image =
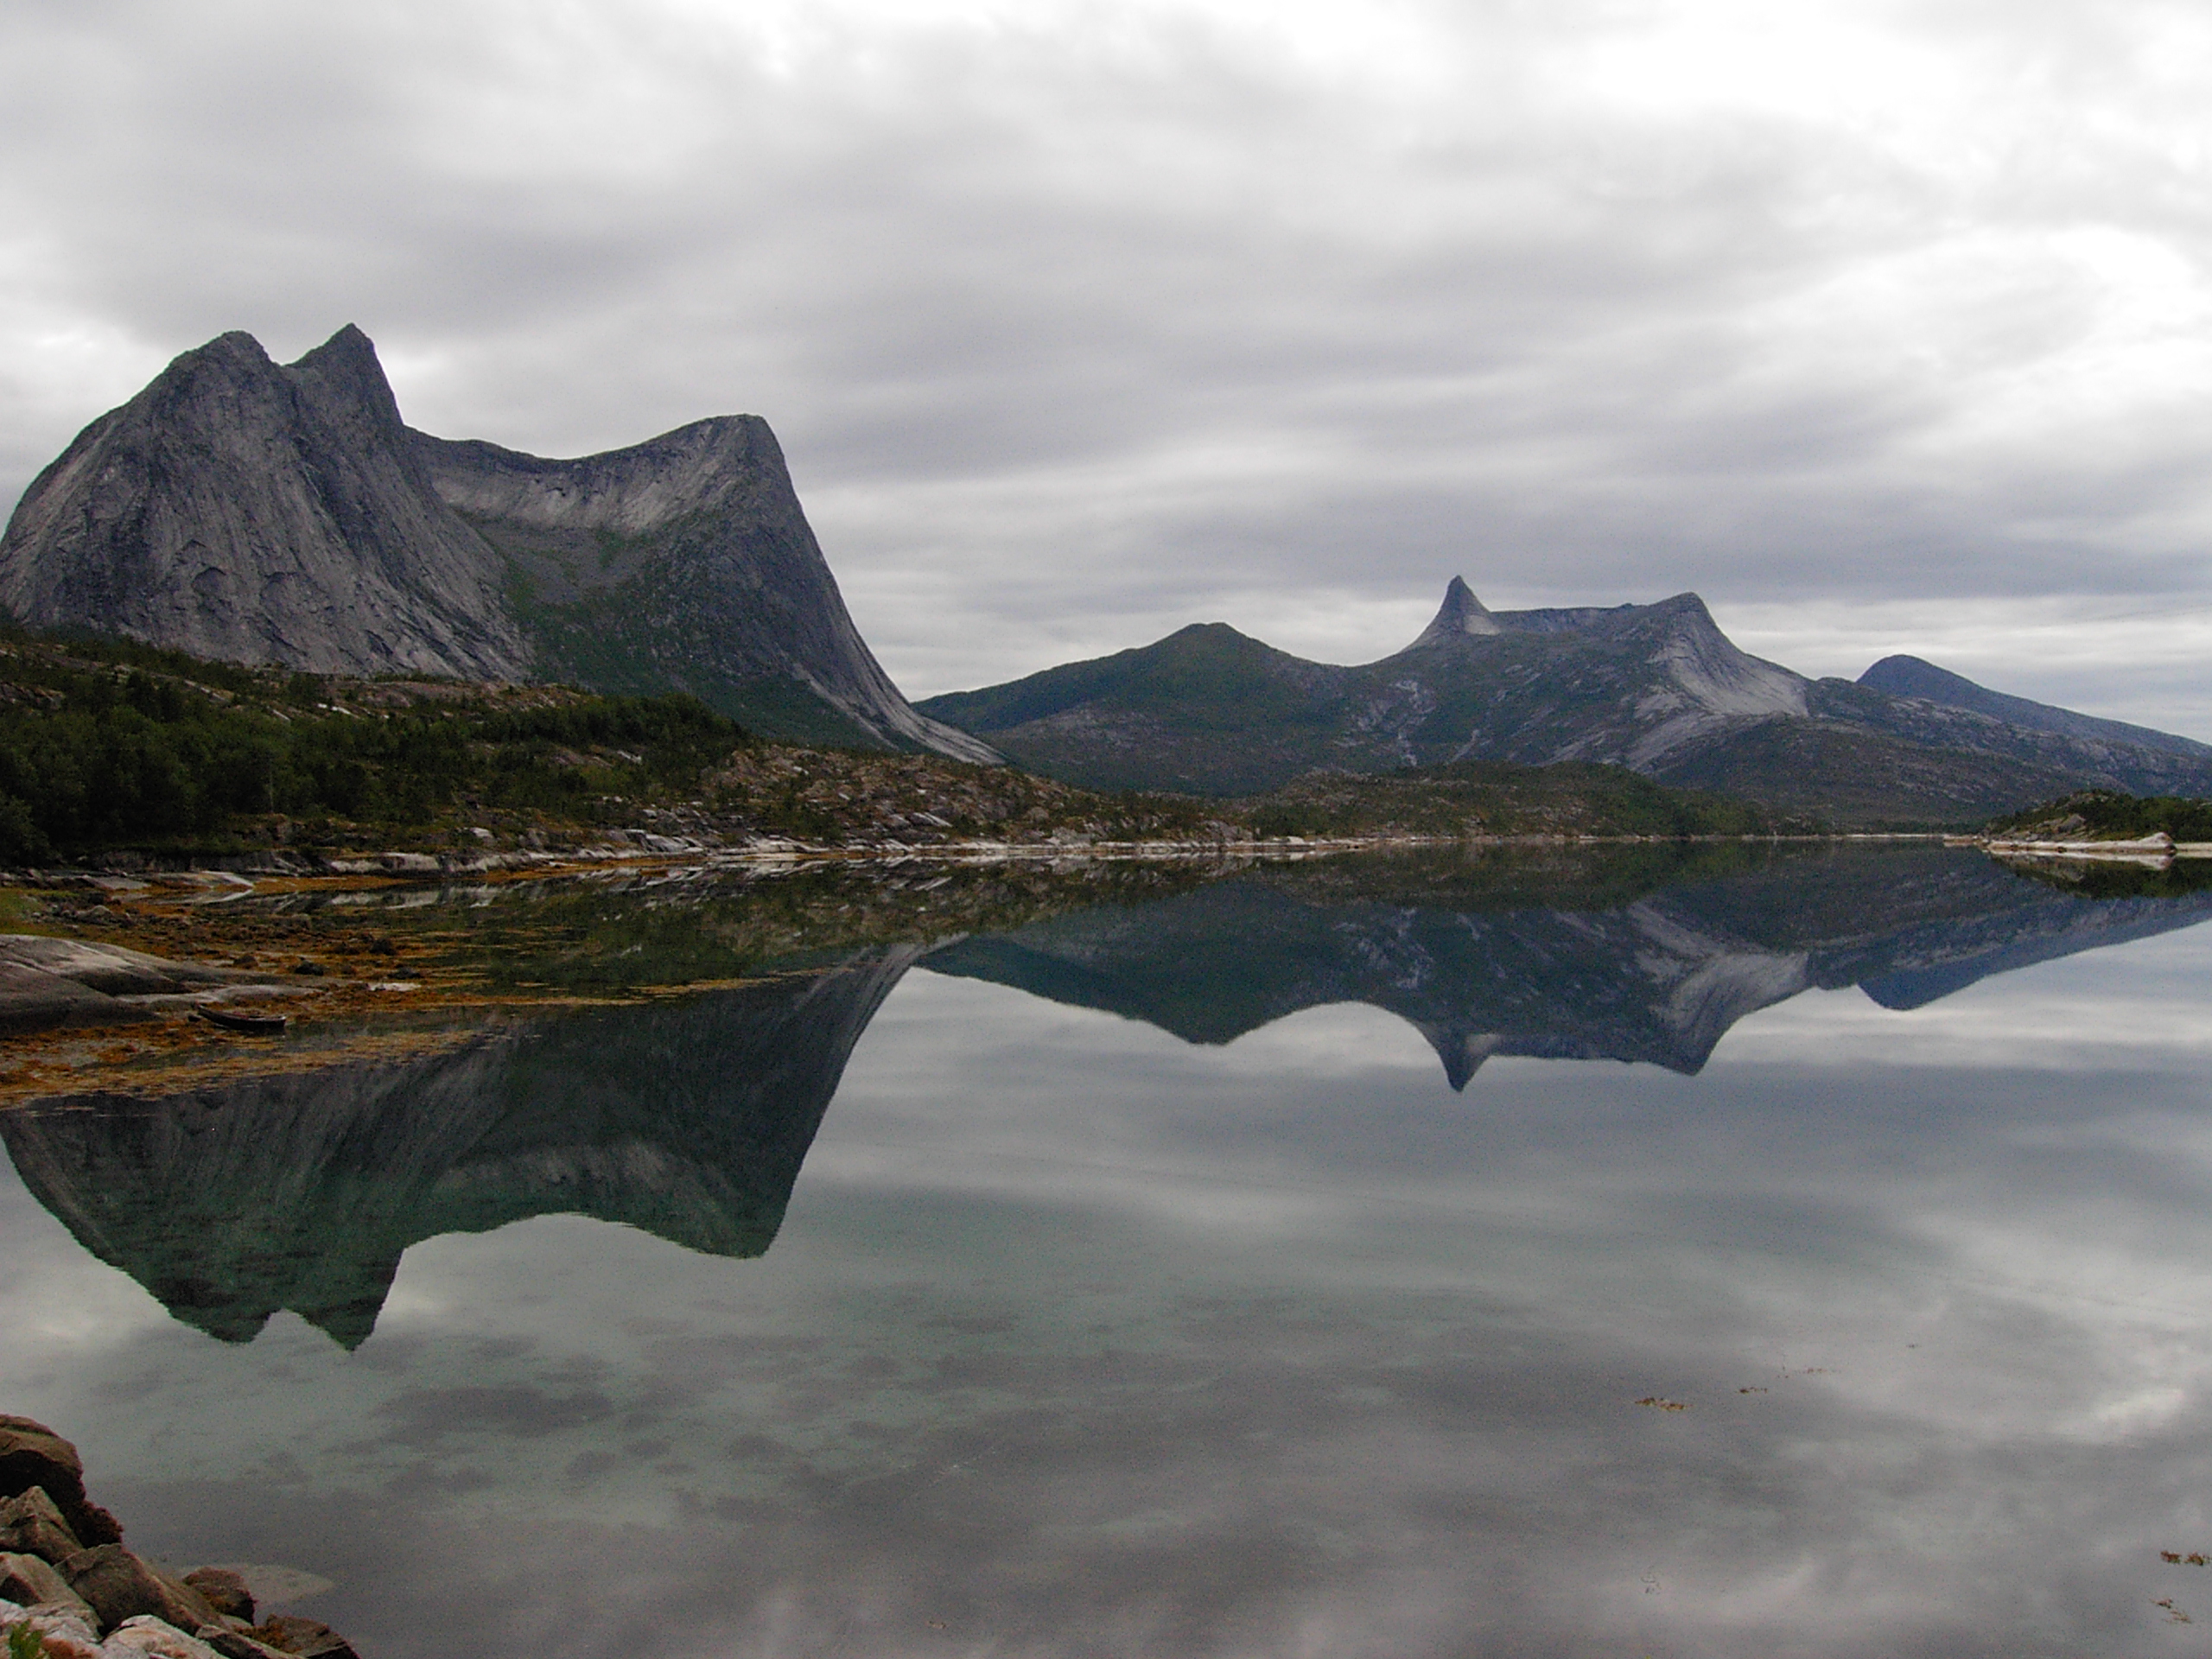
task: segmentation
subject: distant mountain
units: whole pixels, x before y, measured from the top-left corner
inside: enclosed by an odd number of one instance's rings
[[[2050,732],[2086,741],[2162,750],[2196,761],[2212,760],[2212,746],[2188,738],[2126,722],[2093,716],[1993,690],[1915,656],[1898,654],[1881,658],[1859,677],[1858,684],[1887,695],[1989,715],[2014,727]]]
[[[613,693],[687,691],[768,734],[996,759],[986,745],[919,716],[887,677],[851,623],[766,422],[749,415],[704,420],[630,448],[575,461],[545,461],[480,442],[449,443],[405,428],[370,340],[351,326],[289,366],[273,364],[250,334],[232,333],[180,357],[131,402],[95,421],[31,484],[0,540],[0,605],[29,625],[115,632],[210,657],[338,673],[426,672],[474,679],[563,679]]]
[[[1265,791],[1317,766],[1374,770],[1472,759],[1611,761],[1643,768],[1686,745],[1745,721],[1805,713],[1805,681],[1734,648],[1694,594],[1644,607],[1497,613],[1486,611],[1461,579],[1454,578],[1437,617],[1409,647],[1377,663],[1352,668],[1305,662],[1220,624],[1193,625],[1150,646],[1052,670],[1006,685],[927,699],[923,707],[1046,772],[1088,775],[1101,787],[1174,787],[1218,794]]]
[[[1316,768],[1376,772],[1473,759],[1542,765],[1573,760],[1618,764],[1665,782],[1827,813],[1845,823],[1969,822],[2091,784],[2139,792],[2212,793],[2212,757],[2142,742],[2082,736],[1834,680],[1813,681],[1736,648],[1694,594],[1642,606],[1492,613],[1456,577],[1435,619],[1408,647],[1376,663],[1348,668],[1300,660],[1219,624],[1192,626],[1150,646],[1053,669],[1007,684],[924,700],[924,712],[974,732],[1026,766],[1093,788],[1172,788],[1214,794],[1260,793]]]

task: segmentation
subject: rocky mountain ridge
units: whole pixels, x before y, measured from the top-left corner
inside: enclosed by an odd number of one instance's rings
[[[291,365],[276,365],[249,334],[233,332],[178,358],[137,397],[89,425],[26,492],[0,541],[0,604],[25,624],[114,632],[213,658],[335,674],[424,673],[482,681],[560,679],[617,693],[688,691],[766,734],[995,760],[989,747],[917,714],[858,635],[804,517],[772,430],[758,416],[717,416],[607,454],[552,461],[480,442],[449,442],[406,428],[368,336],[350,325]]]
[[[1917,657],[1898,653],[1879,659],[1859,677],[1856,684],[1897,698],[1914,700],[1983,715],[2015,728],[2053,733],[2080,741],[2166,751],[2195,761],[2212,760],[2212,745],[2139,725],[2091,715],[1991,690]]]
[[[1573,760],[1619,765],[1664,782],[1822,814],[1845,823],[1968,823],[2088,785],[2144,793],[2212,794],[2212,749],[2161,734],[2155,744],[2111,721],[2023,723],[1990,709],[1800,675],[1738,649],[1694,593],[1647,605],[1492,612],[1456,576],[1436,616],[1408,647],[1372,664],[1344,667],[1300,660],[1220,624],[1194,625],[1149,646],[1046,671],[1003,685],[924,700],[923,711],[973,731],[1025,765],[1093,788],[1152,787],[1224,794],[1264,791],[1313,769],[1376,772],[1473,760],[1542,766]]]
[[[0,602],[29,624],[111,631],[210,657],[335,672],[418,671],[494,680],[523,677],[530,649],[499,604],[497,577],[476,535],[436,498],[365,336],[349,328],[289,366],[274,364],[251,335],[232,332],[179,357],[135,399],[91,423],[25,493],[0,541]]]

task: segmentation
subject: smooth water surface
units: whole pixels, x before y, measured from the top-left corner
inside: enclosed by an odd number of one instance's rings
[[[871,944],[825,972],[537,1021],[402,1067],[342,1069],[162,1103],[79,1102],[0,1116],[16,1173],[0,1172],[0,1403],[70,1433],[140,1549],[176,1560],[281,1563],[332,1583],[296,1607],[346,1630],[370,1659],[416,1656],[2200,1654],[2212,1621],[2212,1571],[2161,1558],[2212,1549],[2212,939],[2203,895],[2075,893],[1923,849],[1703,868],[1508,874],[1361,862],[1230,877],[1152,904],[1069,908],[1002,932]]]

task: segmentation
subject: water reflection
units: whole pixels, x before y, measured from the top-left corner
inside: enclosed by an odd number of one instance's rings
[[[1694,1075],[1735,1023],[1808,988],[1858,986],[1885,1008],[1919,1007],[1992,974],[2190,925],[2212,915],[2212,893],[2084,895],[1954,851],[1912,848],[1833,853],[1659,850],[1622,857],[1424,857],[1257,869],[1147,902],[1084,906],[1007,931],[847,951],[828,966],[665,1003],[536,1018],[429,1058],[230,1083],[165,1100],[75,1096],[0,1116],[0,1135],[27,1186],[93,1255],[130,1274],[181,1320],[227,1341],[250,1340],[277,1309],[294,1311],[350,1350],[371,1333],[404,1251],[423,1240],[558,1212],[625,1224],[694,1250],[734,1257],[766,1251],[852,1049],[892,988],[912,965],[1145,1021],[1192,1044],[1221,1044],[1318,1005],[1367,1004],[1406,1020],[1433,1046],[1455,1090],[1492,1055],[1644,1062]],[[683,952],[683,914],[661,902],[652,917],[664,955]]]
[[[1694,1075],[1727,1031],[1747,1014],[1810,989],[1858,986],[1884,1007],[1916,1008],[1995,973],[2190,925],[2212,916],[2212,892],[2155,897],[2101,889],[2094,897],[2022,877],[1982,857],[1923,846],[1836,853],[1659,855],[1548,867],[1506,859],[1327,866],[1255,873],[1140,907],[1090,909],[931,951],[923,965],[1146,1020],[1193,1043],[1224,1043],[1302,1008],[1354,1001],[1388,1010],[1415,1027],[1437,1052],[1455,1090],[1491,1055],[1649,1062]]]
[[[0,1181],[0,1388],[15,1407],[68,1425],[149,1551],[296,1563],[341,1586],[314,1607],[381,1659],[449,1655],[2130,1655],[2194,1651],[2160,1603],[2212,1620],[2212,1587],[2158,1552],[2212,1548],[2212,1104],[2205,1092],[2212,942],[2200,897],[2074,893],[1916,849],[1847,856],[1349,864],[1249,874],[1168,899],[861,954],[818,977],[535,1022],[318,1108],[312,1090],[0,1118],[37,1198]],[[250,1344],[212,1343],[92,1267],[48,1213],[149,1285],[234,1286],[235,1334],[272,1306],[385,1308],[353,1353],[282,1315]],[[1447,1094],[1404,1020],[1494,1057],[1465,1096]],[[1634,1067],[1558,1063],[1547,1052],[1656,1060]]]
[[[691,1249],[724,1256],[759,1255],[774,1236],[798,1173],[856,1040],[918,950],[892,947],[856,954],[830,971],[701,994],[675,1005],[606,1009],[537,1020],[423,1059],[397,1065],[354,1064],[289,1077],[252,1078],[161,1101],[78,1096],[0,1115],[0,1135],[26,1185],[93,1255],[132,1274],[177,1318],[227,1341],[250,1340],[277,1309],[291,1309],[350,1349],[370,1334],[405,1249],[439,1234],[487,1231],[527,1217],[568,1211],[633,1226]]]

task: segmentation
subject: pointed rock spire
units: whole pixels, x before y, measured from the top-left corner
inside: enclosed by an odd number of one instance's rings
[[[1440,612],[1414,642],[1412,648],[1444,643],[1460,637],[1497,634],[1503,630],[1461,576],[1455,575],[1448,584]]]

